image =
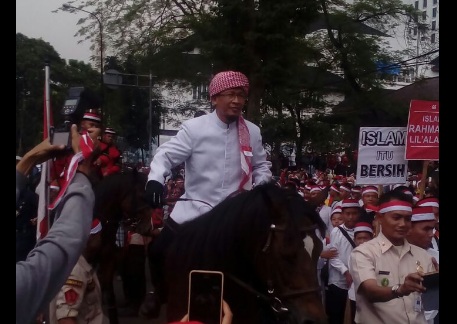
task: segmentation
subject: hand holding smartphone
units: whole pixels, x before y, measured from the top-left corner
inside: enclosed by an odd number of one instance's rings
[[[422,285],[428,289],[433,289],[439,287],[439,273],[438,271],[434,271],[434,272],[425,273],[423,277]]]
[[[188,317],[189,321],[199,321],[208,324],[221,324],[223,313],[223,291],[224,277],[223,273],[218,271],[198,270],[192,270],[189,274],[189,286],[188,309]]]
[[[435,310],[439,310],[439,274],[438,270],[433,272],[425,273],[423,277],[422,285],[426,288],[425,292],[421,294],[421,297],[423,305],[423,309],[427,311]]]
[[[72,140],[70,131],[58,131],[52,130],[51,133],[51,144],[56,145],[65,145],[65,149],[67,150],[71,150],[72,148]]]

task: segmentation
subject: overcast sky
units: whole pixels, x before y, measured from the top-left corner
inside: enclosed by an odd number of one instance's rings
[[[52,11],[60,7],[66,1],[58,0],[16,0],[16,33],[21,33],[30,38],[42,39],[50,44],[59,54],[61,58],[82,60],[87,63],[91,63],[89,59],[91,54],[89,41],[84,41],[78,45],[77,41],[81,39],[73,36],[80,29],[76,24],[79,19],[88,15],[87,13],[81,12],[70,13],[66,12],[52,13]]]

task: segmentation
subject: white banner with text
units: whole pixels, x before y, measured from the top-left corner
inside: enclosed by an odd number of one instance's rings
[[[361,127],[359,133],[357,168],[356,181],[358,185],[378,185],[405,184],[407,181],[407,162],[405,159],[406,135],[407,127]]]

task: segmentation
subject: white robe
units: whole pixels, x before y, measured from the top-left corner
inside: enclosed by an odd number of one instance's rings
[[[150,172],[147,180],[154,180],[163,183],[173,168],[185,161],[185,192],[181,198],[195,199],[203,201],[214,207],[232,193],[238,190],[242,176],[240,146],[238,135],[237,122],[226,124],[219,119],[215,112],[185,121],[176,135],[159,147],[150,165]],[[272,174],[270,170],[271,162],[266,160],[266,153],[262,144],[262,139],[259,127],[246,120],[250,135],[250,144],[252,148],[252,156],[251,160],[253,172],[252,177],[254,185],[271,181]],[[179,224],[197,217],[211,209],[207,204],[195,201],[178,201],[175,206],[170,216],[173,220]]]

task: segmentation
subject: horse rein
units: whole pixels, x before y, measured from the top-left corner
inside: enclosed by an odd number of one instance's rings
[[[229,273],[225,272],[224,275],[229,278],[237,284],[248,291],[253,294],[258,298],[268,303],[272,309],[275,313],[284,313],[289,312],[288,308],[284,307],[281,300],[277,297],[273,296],[272,295],[268,296],[259,292],[246,283],[235,276]]]
[[[212,208],[213,208],[213,206],[207,202],[202,200],[187,198],[178,198],[174,199],[172,201],[168,200],[166,201],[168,202],[185,201],[193,201],[202,203],[207,205]]]
[[[185,201],[193,201],[202,203],[208,206],[212,209],[214,206],[205,201],[197,199],[187,198],[176,198],[176,199],[169,200],[171,199],[166,199],[166,202],[170,202]],[[238,189],[228,195],[227,198],[229,198],[233,197],[242,192],[244,191],[242,190]]]
[[[320,287],[314,287],[307,289],[292,291],[288,293],[282,294],[278,297],[274,295],[275,291],[271,280],[267,280],[268,290],[268,295],[263,294],[259,292],[246,283],[235,276],[229,273],[224,274],[240,286],[253,294],[258,298],[268,303],[271,308],[277,315],[281,315],[285,314],[289,312],[288,308],[284,306],[282,301],[279,297],[287,299],[293,297],[302,295],[310,293],[320,292]],[[273,233],[276,231],[283,231],[286,229],[278,227],[274,224],[271,224],[269,234],[266,242],[264,246],[261,251],[264,253],[268,253],[271,244]],[[300,230],[306,232],[313,231],[319,227],[316,225],[308,226]]]

